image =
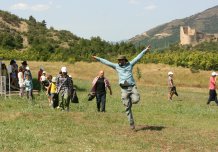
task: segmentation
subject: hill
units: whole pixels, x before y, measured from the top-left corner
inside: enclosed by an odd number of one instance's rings
[[[81,61],[91,61],[91,55],[99,55],[103,57],[107,57],[116,55],[116,57],[118,53],[135,53],[136,50],[133,44],[128,44],[123,42],[119,43],[113,43],[107,42],[103,40],[99,37],[92,37],[90,40],[79,37],[69,31],[65,30],[56,30],[52,27],[48,28],[46,26],[46,21],[44,20],[40,22],[36,20],[33,16],[30,16],[29,19],[22,19],[15,15],[5,11],[0,11],[0,49],[1,57],[8,59],[32,60],[55,61],[66,61],[70,62]]]
[[[46,29],[46,23],[44,20],[41,22],[37,22],[36,19],[32,16],[29,17],[29,20],[19,18],[18,16],[11,14],[8,12],[2,11],[0,10],[0,23],[1,36],[7,36],[9,40],[8,41],[4,40],[5,39],[1,37],[1,43],[3,47],[10,49],[25,49],[30,47],[35,44],[33,43],[41,38],[42,38],[41,41],[52,42],[59,44],[57,47],[62,48],[67,48],[70,46],[70,42],[78,40],[78,37],[70,32],[64,30],[58,31],[51,27],[50,29]],[[11,43],[7,43],[10,39]],[[45,37],[40,37],[43,35]],[[67,39],[68,41],[65,40]]]
[[[151,29],[128,40],[131,42],[135,44],[136,45],[142,45],[146,43],[150,43],[153,46],[157,48],[163,48],[167,47],[171,44],[173,44],[177,42],[179,42],[179,34],[180,26],[189,26],[196,29],[198,31],[200,31],[206,33],[218,33],[218,6],[213,7],[202,12],[183,19],[176,19],[168,23],[166,23]]]

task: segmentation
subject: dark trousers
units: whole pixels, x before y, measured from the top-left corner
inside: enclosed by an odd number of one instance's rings
[[[100,111],[101,109],[101,112],[105,112],[106,100],[106,93],[102,93],[98,94],[97,92],[96,96],[97,110]]]
[[[51,93],[52,107],[54,108],[58,107],[59,104],[58,95],[57,93]]]
[[[211,101],[215,101],[218,106],[217,95],[216,90],[209,90],[209,96],[207,104],[210,104]]]

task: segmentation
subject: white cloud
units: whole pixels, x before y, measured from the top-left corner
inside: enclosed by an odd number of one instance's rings
[[[50,7],[51,6],[40,4],[35,5],[31,6],[31,10],[36,11],[45,11],[49,9]]]
[[[11,9],[16,10],[25,10],[29,9],[29,8],[28,4],[22,3],[18,3],[13,5],[12,4]]]
[[[131,4],[139,4],[140,3],[139,0],[128,0],[128,3]]]
[[[45,11],[49,9],[51,7],[48,5],[42,4],[30,5],[26,3],[19,3],[12,5],[10,8],[13,10],[24,10],[39,11]]]
[[[144,9],[150,11],[154,10],[158,7],[156,5],[152,4],[151,5],[145,6]]]

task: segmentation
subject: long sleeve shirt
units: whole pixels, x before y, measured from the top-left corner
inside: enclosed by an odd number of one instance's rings
[[[133,77],[133,72],[132,74],[133,67],[143,56],[146,52],[148,50],[144,49],[141,53],[136,56],[132,61],[126,63],[125,65],[121,66],[117,63],[113,63],[105,59],[98,57],[96,57],[97,60],[106,65],[110,67],[111,67],[117,71],[119,78],[119,84],[124,84],[126,82],[130,85],[135,85],[135,81]]]
[[[99,78],[99,76],[97,76],[97,78],[96,76],[92,82],[92,87],[91,92],[96,92],[96,84]],[[104,79],[105,89],[110,87],[110,84],[107,78],[104,77]]]
[[[72,78],[71,78],[67,75],[66,77],[62,77],[62,76],[57,77],[56,88],[57,86],[57,91],[59,92],[61,90],[69,90],[73,88],[73,82]]]

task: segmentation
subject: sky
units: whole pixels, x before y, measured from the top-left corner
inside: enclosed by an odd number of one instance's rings
[[[157,26],[171,21],[175,19],[181,19],[203,11],[214,6],[218,5],[218,0],[0,0],[0,10],[7,11],[27,20],[32,15],[37,21],[41,21],[45,20],[48,28],[52,27],[58,30],[67,30],[80,37],[88,39],[98,36],[105,41],[116,42],[129,39],[137,35],[147,31]]]

